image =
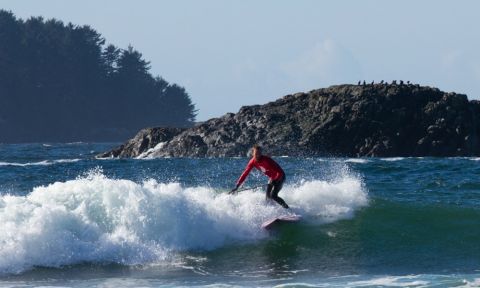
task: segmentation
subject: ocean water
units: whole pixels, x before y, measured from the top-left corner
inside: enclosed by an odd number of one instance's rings
[[[283,208],[266,200],[262,187],[240,192],[236,197],[227,194],[247,163],[248,158],[204,159],[95,159],[95,155],[116,145],[80,143],[60,144],[44,144],[0,145],[0,287],[177,287],[181,286],[220,287],[480,287],[480,158],[304,158],[274,157],[287,172],[287,180],[280,194],[292,208],[292,212],[303,215],[302,222],[280,226],[269,232],[259,227],[264,220],[287,213]],[[265,186],[266,177],[254,171],[247,180],[243,187]]]

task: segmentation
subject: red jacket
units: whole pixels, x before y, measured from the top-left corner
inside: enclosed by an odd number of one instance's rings
[[[285,175],[284,171],[282,169],[274,160],[267,156],[262,155],[258,161],[254,158],[249,161],[244,171],[240,177],[237,182],[237,186],[241,185],[245,180],[252,169],[254,167],[261,171],[272,180],[276,180],[279,179]]]

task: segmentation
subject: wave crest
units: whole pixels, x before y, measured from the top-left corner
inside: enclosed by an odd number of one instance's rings
[[[35,188],[30,194],[24,197],[5,195],[0,197],[0,230],[5,232],[0,235],[0,273],[19,273],[37,266],[57,267],[85,262],[101,263],[142,264],[168,260],[174,252],[192,249],[213,249],[229,243],[259,240],[269,235],[259,227],[262,222],[285,212],[279,205],[266,203],[263,191],[245,191],[233,197],[209,187],[184,187],[178,183],[159,183],[152,179],[139,184],[129,180],[107,178],[99,171],[95,171],[81,178]],[[334,183],[322,181],[307,181],[296,186],[286,186],[280,195],[301,212],[307,219],[314,216],[329,221],[350,217],[357,208],[367,204],[367,195],[359,179],[346,177]]]

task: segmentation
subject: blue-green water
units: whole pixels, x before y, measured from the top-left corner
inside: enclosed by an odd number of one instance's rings
[[[95,159],[94,154],[110,149],[115,144],[62,144],[0,145],[0,286],[18,287],[43,286],[82,287],[102,286],[133,287],[185,286],[376,287],[474,287],[480,285],[480,158],[390,158],[386,159],[306,158],[274,157],[287,172],[287,181],[280,195],[304,219],[299,223],[281,226],[269,232],[260,228],[262,221],[286,213],[281,207],[266,201],[262,188],[241,192],[235,196],[227,195],[249,159],[243,158],[211,159]],[[266,178],[255,171],[244,185],[251,187],[266,184]]]

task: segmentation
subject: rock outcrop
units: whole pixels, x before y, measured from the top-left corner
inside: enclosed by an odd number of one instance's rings
[[[250,147],[255,143],[265,147],[266,152],[272,155],[307,156],[346,156],[350,157],[371,156],[387,157],[394,156],[480,156],[480,101],[469,101],[465,95],[453,93],[445,93],[436,88],[407,84],[396,84],[340,85],[287,96],[266,104],[242,107],[237,114],[229,113],[219,118],[214,118],[188,129],[161,128],[144,129],[135,137],[120,147],[99,156],[106,157],[219,157],[245,156]]]
[[[139,131],[136,136],[120,146],[108,152],[104,153],[98,156],[105,157],[118,157],[122,158],[137,157],[143,153],[147,153],[149,151],[153,151],[159,143],[164,143],[170,140],[175,136],[179,134],[185,130],[185,128],[146,128]]]

